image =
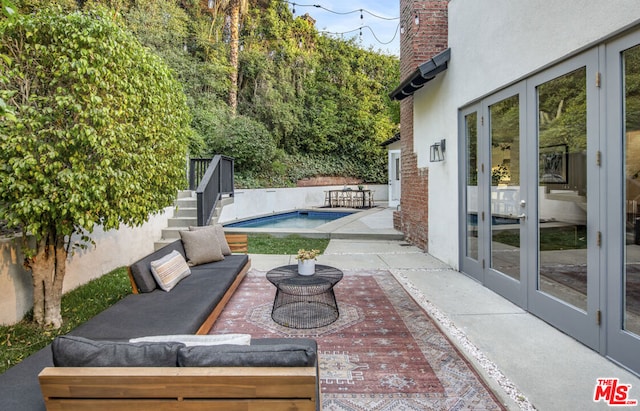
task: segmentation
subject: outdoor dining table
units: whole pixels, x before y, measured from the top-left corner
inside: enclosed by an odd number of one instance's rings
[[[371,207],[372,203],[372,190],[366,189],[359,190],[347,189],[340,189],[336,190],[329,190],[324,192],[326,193],[325,204],[329,207],[341,207],[346,206],[356,208],[360,208]]]

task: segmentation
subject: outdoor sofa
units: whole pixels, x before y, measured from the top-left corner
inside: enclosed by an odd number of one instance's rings
[[[151,336],[206,334],[249,270],[251,261],[246,253],[246,236],[226,235],[229,251],[223,260],[192,265],[189,269],[190,275],[182,278],[168,291],[159,288],[159,282],[150,270],[151,262],[157,262],[177,253],[189,261],[189,243],[178,240],[146,256],[129,267],[129,274],[134,292],[53,343],[63,348],[57,351],[77,352],[73,344],[108,346],[98,357],[100,366],[77,364],[71,366],[53,357],[51,344],[0,375],[0,410],[45,410],[64,409],[116,410],[121,409],[183,409],[187,410],[282,409],[319,410],[319,390],[317,348],[314,339],[252,339],[249,346],[229,346],[186,347],[169,343],[169,355],[182,355],[186,352],[197,351],[190,360],[178,366],[165,356],[156,364],[158,349],[166,354],[167,348],[153,346],[149,352],[145,347],[142,363],[125,350],[137,349],[130,339]],[[132,357],[135,367],[121,361],[123,348],[127,358]],[[103,353],[111,354],[120,353],[104,361]],[[73,359],[80,355],[66,356]]]

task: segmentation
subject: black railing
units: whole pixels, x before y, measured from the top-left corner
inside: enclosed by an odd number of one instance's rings
[[[189,162],[189,190],[196,190],[206,171],[208,167],[212,160],[211,158],[191,158]]]
[[[226,156],[217,155],[212,159],[190,159],[189,182],[190,189],[195,186],[197,201],[197,226],[207,225],[210,221],[218,201],[225,195],[233,196],[234,190],[234,159]],[[206,169],[202,164],[207,164]]]

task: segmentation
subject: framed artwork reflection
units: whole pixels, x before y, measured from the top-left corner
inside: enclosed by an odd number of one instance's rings
[[[568,182],[567,172],[568,168],[568,146],[565,144],[539,147],[539,183],[556,184],[567,184]]]

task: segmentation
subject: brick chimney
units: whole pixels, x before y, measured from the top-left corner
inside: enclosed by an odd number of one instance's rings
[[[402,99],[400,108],[401,126],[401,200],[399,212],[394,213],[394,226],[405,234],[406,240],[427,251],[428,246],[428,168],[418,168],[416,155],[414,151],[413,114],[413,96]],[[448,47],[448,0],[400,0],[400,22],[401,26],[400,43],[400,72],[402,81],[412,74],[418,66]]]

